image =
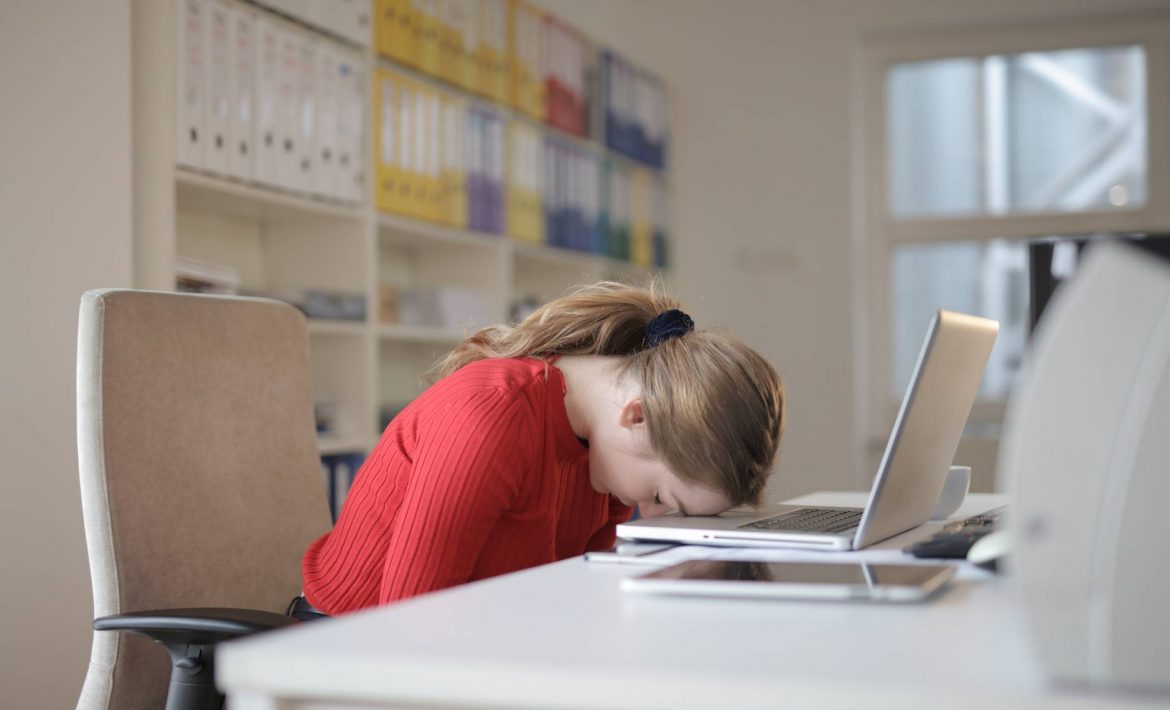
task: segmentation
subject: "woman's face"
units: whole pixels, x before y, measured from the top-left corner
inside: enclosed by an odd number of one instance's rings
[[[642,517],[653,517],[677,510],[689,515],[714,515],[732,508],[730,501],[721,493],[706,487],[684,481],[674,474],[651,448],[639,401],[634,412],[627,412],[617,421],[593,433],[590,438],[589,460],[591,482],[596,491],[613,495],[627,505],[636,505]]]

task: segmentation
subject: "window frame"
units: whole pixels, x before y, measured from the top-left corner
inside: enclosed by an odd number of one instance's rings
[[[881,455],[901,399],[888,393],[892,368],[891,270],[897,246],[965,241],[989,242],[994,239],[1023,240],[1049,235],[1170,231],[1170,11],[1159,11],[1068,21],[913,31],[862,36],[854,53],[853,173],[854,379],[858,383],[854,409],[855,431],[861,433],[854,454],[859,486],[868,487],[872,475],[871,464]],[[895,217],[890,210],[887,116],[888,73],[894,65],[910,62],[1111,46],[1142,45],[1146,56],[1147,166],[1147,201],[1139,207],[1087,211],[944,217]],[[971,422],[1002,422],[1006,400],[980,400],[972,411]]]

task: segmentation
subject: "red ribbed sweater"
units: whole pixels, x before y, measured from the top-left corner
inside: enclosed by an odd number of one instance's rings
[[[629,518],[631,509],[590,487],[587,450],[572,431],[565,407],[563,374],[549,362],[533,359],[489,359],[470,363],[433,385],[395,417],[359,471],[334,528],[309,546],[303,561],[304,594],[311,604],[330,615],[348,612],[609,547],[615,542],[615,525]]]

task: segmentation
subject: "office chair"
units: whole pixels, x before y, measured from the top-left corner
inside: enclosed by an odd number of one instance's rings
[[[87,291],[81,300],[77,368],[79,466],[85,531],[90,563],[96,618],[91,660],[78,705],[81,710],[153,708],[218,708],[224,704],[213,683],[215,645],[218,641],[294,623],[281,613],[301,590],[300,561],[309,543],[329,529],[330,520],[318,456],[310,390],[308,340],[305,317],[287,304],[260,299],[122,290]]]

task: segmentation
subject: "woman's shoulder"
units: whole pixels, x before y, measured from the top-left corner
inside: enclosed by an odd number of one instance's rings
[[[475,385],[499,389],[505,391],[516,391],[527,388],[535,384],[547,383],[552,368],[546,360],[528,357],[521,358],[487,358],[471,362],[439,381],[439,384],[446,383],[450,385]]]
[[[544,361],[528,358],[493,358],[473,361],[436,382],[405,409],[400,424],[405,425],[410,422],[421,423],[438,419],[448,423],[453,416],[463,418],[464,423],[503,419],[532,422],[542,418],[547,406],[548,382],[552,379],[545,370],[553,371]]]
[[[558,373],[547,361],[533,358],[488,358],[471,362],[433,384],[420,398],[426,401],[448,403],[455,401],[466,403],[472,401],[501,403],[525,400],[527,404],[537,410],[542,408],[541,403]]]

